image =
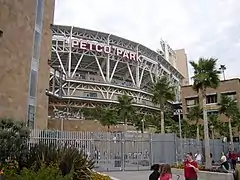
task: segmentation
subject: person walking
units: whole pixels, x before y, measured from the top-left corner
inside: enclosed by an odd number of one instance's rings
[[[150,174],[149,179],[150,180],[158,180],[160,176],[160,171],[159,173],[160,167],[160,165],[159,164],[155,164],[151,166],[151,170],[154,171]]]
[[[202,160],[203,156],[202,155],[198,150],[197,153],[195,155],[195,159],[198,164],[202,164]]]
[[[231,153],[230,160],[231,158],[232,169],[234,169],[235,171],[237,160],[237,154],[235,148]]]
[[[169,164],[165,164],[162,169],[159,179],[160,180],[172,180],[171,166]]]
[[[193,160],[192,153],[188,153],[186,157],[186,161],[184,163],[184,174],[185,180],[196,180],[198,179],[197,172],[199,171],[197,162]]]

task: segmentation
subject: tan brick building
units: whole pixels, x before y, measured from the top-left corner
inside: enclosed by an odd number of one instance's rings
[[[49,71],[48,60],[51,56],[51,49],[52,35],[50,25],[53,21],[54,9],[55,0],[26,0],[22,1],[16,0],[0,0],[0,30],[3,32],[0,38],[0,117],[7,117],[28,122],[29,126],[43,129],[47,128],[48,104],[48,98],[46,95],[45,91],[48,87]]]
[[[217,89],[213,89],[211,88],[207,89],[207,97],[206,102],[207,104],[208,114],[217,113],[218,113],[218,107],[219,109],[218,103],[220,103],[221,94],[225,94],[229,96],[229,97],[236,98],[239,105],[240,107],[240,79],[236,78],[237,79],[231,79],[223,81],[222,81]],[[201,107],[202,99],[202,98],[198,96],[197,92],[193,90],[192,85],[187,85],[189,86],[182,86],[181,91],[182,89],[181,93],[183,113],[184,118],[186,118],[187,111],[192,107],[198,104],[199,103]],[[224,120],[224,116],[221,116],[221,119]]]
[[[176,54],[176,67],[184,77],[183,81],[182,79],[182,84],[183,86],[188,85],[189,85],[189,78],[188,63],[187,56],[185,50],[186,49],[177,49],[179,50],[175,50]]]

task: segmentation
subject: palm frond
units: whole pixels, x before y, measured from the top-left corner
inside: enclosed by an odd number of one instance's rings
[[[171,85],[171,83],[166,76],[162,76],[164,77],[159,78],[155,84],[154,84],[152,92],[153,93],[152,102],[156,105],[160,105],[160,107],[161,107],[165,106],[168,101],[174,101],[176,96],[175,91],[175,87]]]
[[[198,91],[200,90],[204,90],[207,88],[217,88],[220,82],[219,76],[220,72],[217,68],[216,61],[217,63],[217,59],[213,58],[199,58],[198,62],[191,61],[190,63],[194,70],[194,75],[192,78],[194,82],[193,86],[194,90]]]

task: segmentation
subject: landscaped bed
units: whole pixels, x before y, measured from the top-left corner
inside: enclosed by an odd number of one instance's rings
[[[233,173],[230,173],[226,171],[219,169],[205,169],[205,167],[200,165],[199,166],[199,171],[198,173],[199,179],[208,180],[234,180],[234,178]],[[172,172],[173,174],[184,175],[184,169],[183,171],[184,165],[182,164],[175,164],[173,165],[172,166]]]
[[[41,141],[28,143],[30,131],[27,129],[25,124],[18,122],[14,122],[10,120],[0,120],[0,179],[13,180],[82,180],[110,180],[110,177],[103,175],[93,171],[93,169],[95,162],[91,159],[80,149],[74,147],[69,144],[64,144],[54,139],[50,142]]]

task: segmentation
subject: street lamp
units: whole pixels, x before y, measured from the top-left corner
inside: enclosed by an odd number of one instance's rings
[[[212,139],[214,139],[214,126],[212,125],[211,124],[210,128],[212,135]]]
[[[225,80],[225,74],[226,66],[222,64],[223,65],[220,65],[219,69],[223,75],[223,79]]]
[[[141,147],[141,159],[143,159],[143,148],[144,150],[143,143],[144,134],[145,124],[145,117],[141,120],[142,124],[142,134]]]
[[[180,143],[181,158],[182,161],[183,159],[183,147],[182,144],[183,146],[182,141],[183,141],[182,136],[182,129],[181,114],[182,110],[181,109],[177,109],[178,117],[179,129]]]

